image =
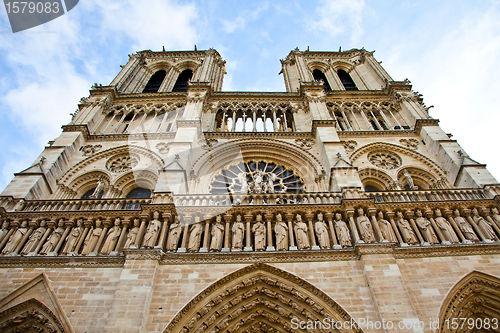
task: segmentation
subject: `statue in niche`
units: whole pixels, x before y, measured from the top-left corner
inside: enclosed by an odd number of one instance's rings
[[[95,225],[96,223],[96,227],[91,229],[86,238],[84,242],[83,250],[82,251],[82,255],[87,255],[92,252],[93,252],[96,245],[102,233],[102,223],[100,219],[97,219]],[[96,253],[98,249],[95,249]]]
[[[497,241],[498,239],[497,235],[495,233],[492,225],[491,222],[480,216],[477,209],[473,207],[472,211],[473,217],[474,222],[478,225],[482,232],[485,238],[490,240]]]
[[[418,243],[418,241],[413,229],[412,228],[407,220],[404,219],[402,213],[398,211],[397,215],[398,221],[397,219],[397,224],[400,229],[401,235],[403,239],[403,242],[407,244],[414,245]]]
[[[378,221],[382,235],[382,237],[386,240],[390,242],[397,242],[397,239],[391,224],[390,222],[384,219],[383,211],[379,211],[378,214],[379,219]]]
[[[405,177],[410,190],[415,190],[419,188],[414,185],[414,182],[411,176],[407,170],[405,168],[403,171],[403,174]]]
[[[28,223],[29,222],[26,221],[22,222],[21,227],[16,230],[11,236],[9,240],[5,246],[2,252],[2,254],[9,254],[15,251],[16,248],[19,243],[24,236],[28,231]]]
[[[267,173],[267,193],[275,193],[274,182],[275,180],[276,182],[277,178],[276,174],[272,173]]]
[[[456,209],[454,212],[454,217],[455,221],[458,225],[466,239],[473,242],[478,242],[479,240],[473,229],[470,224],[466,221],[466,219],[460,216],[460,212]]]
[[[63,220],[59,220],[58,226],[50,235],[44,244],[39,254],[46,255],[51,252],[53,252],[64,232],[64,222]]]
[[[8,234],[9,231],[8,226],[9,228],[9,223],[8,221],[4,221],[2,224],[2,229],[0,231],[0,242],[2,242],[4,237]]]
[[[371,223],[368,217],[365,216],[363,208],[359,208],[358,211],[358,215],[357,220],[362,238],[366,243],[372,243],[376,242],[374,235],[374,234]]]
[[[256,217],[256,222],[253,226],[252,230],[254,233],[254,250],[257,251],[263,251],[265,248],[266,243],[265,240],[266,229],[264,224],[262,222],[262,216],[263,215],[259,214]]]
[[[444,238],[451,243],[457,243],[460,241],[459,240],[453,229],[453,228],[450,224],[446,219],[442,217],[442,213],[438,208],[435,212],[436,215],[435,220],[437,226],[440,230]]]
[[[321,249],[328,249],[331,247],[330,244],[330,238],[329,238],[327,225],[323,219],[323,215],[324,214],[320,213],[317,215],[318,219],[315,223],[315,228],[316,234],[318,238],[318,242]]]
[[[123,246],[124,249],[129,248],[133,245],[135,244],[140,227],[140,221],[137,217],[136,219],[135,217],[133,227],[128,233],[126,241],[124,247]]]
[[[224,228],[223,224],[221,222],[221,217],[220,215],[216,217],[216,224],[212,226],[212,230],[211,232],[212,238],[211,240],[210,251],[220,251],[222,247],[223,240]]]
[[[254,193],[259,194],[264,192],[263,173],[261,170],[256,170],[252,177],[254,182],[253,185],[252,193]]]
[[[249,187],[247,179],[247,174],[244,172],[240,172],[237,176],[241,186],[239,193],[247,193],[249,189]]]
[[[416,213],[417,217],[415,221],[421,232],[424,238],[427,242],[431,244],[435,244],[439,242],[435,234],[430,221],[427,218],[423,217],[422,213],[420,210],[416,210]]]
[[[76,246],[78,242],[78,240],[83,231],[82,222],[83,222],[82,218],[77,220],[77,225],[66,238],[66,240],[65,245],[63,249],[62,254],[67,255],[74,251]]]
[[[352,245],[350,233],[348,228],[346,222],[342,221],[342,216],[340,213],[336,213],[335,216],[335,228],[339,241],[340,245],[343,247],[351,247]]]
[[[42,221],[39,228],[38,228],[30,235],[29,239],[24,246],[21,252],[21,255],[26,255],[35,250],[39,242],[43,236],[46,230],[46,222]]]
[[[114,251],[119,238],[121,233],[121,229],[120,224],[121,222],[119,218],[116,218],[114,222],[114,227],[109,230],[107,234],[106,239],[100,253],[104,255],[108,255],[113,251]]]
[[[310,248],[310,245],[308,237],[308,231],[307,224],[303,222],[300,214],[297,214],[295,223],[294,227],[297,243],[298,248],[301,250]]]
[[[100,176],[96,185],[96,187],[92,194],[88,197],[93,198],[97,198],[103,189],[104,189],[105,183],[102,176]]]
[[[161,228],[161,222],[157,219],[159,219],[159,213],[160,212],[156,211],[153,214],[153,219],[149,224],[146,233],[144,237],[143,246],[145,248],[153,248],[156,244],[157,237],[159,232]]]
[[[500,217],[498,209],[495,207],[491,209],[492,215],[493,220],[497,222],[497,224],[500,224]]]
[[[288,249],[288,225],[282,219],[282,215],[277,213],[276,218],[276,222],[274,230],[275,231],[276,241],[276,249],[279,251]]]
[[[175,216],[174,221],[169,227],[169,233],[167,241],[166,250],[169,251],[176,251],[177,249],[178,244],[181,232],[182,232],[182,227],[178,216]]]
[[[203,228],[202,229],[202,224],[199,217],[195,216],[194,220],[194,224],[190,227],[190,232],[188,246],[187,250],[190,252],[196,252],[199,250],[200,246],[201,237]],[[180,230],[180,225],[179,228]]]
[[[233,225],[232,230],[232,249],[235,250],[241,250],[243,246],[244,230],[244,225],[241,221],[241,215],[237,215],[236,217],[236,221]]]

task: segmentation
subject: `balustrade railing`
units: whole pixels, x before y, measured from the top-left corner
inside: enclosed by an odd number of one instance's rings
[[[28,212],[57,211],[74,211],[107,210],[139,210],[141,204],[147,204],[151,202],[151,199],[75,199],[71,200],[39,200],[27,201],[18,208],[17,211]]]

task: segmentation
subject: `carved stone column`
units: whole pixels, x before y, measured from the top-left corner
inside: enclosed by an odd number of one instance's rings
[[[341,249],[342,247],[338,243],[335,230],[334,229],[333,221],[334,215],[333,213],[326,213],[325,216],[328,223],[330,234],[331,237],[334,245],[333,244],[333,249]]]
[[[470,240],[466,239],[461,230],[456,223],[453,217],[453,211],[449,209],[447,209],[443,211],[443,214],[448,220],[458,236],[461,242],[465,244],[468,244],[473,243]]]
[[[380,229],[380,227],[376,218],[377,211],[376,208],[368,208],[367,210],[367,214],[369,217],[371,221],[373,229],[374,229],[375,235],[378,242],[382,242],[384,238]]]
[[[12,234],[15,230],[20,225],[19,221],[14,221],[9,223],[9,231],[0,244],[0,251],[2,251],[5,245],[6,245]]]
[[[18,255],[22,248],[29,238],[29,237],[36,227],[37,229],[39,224],[36,220],[32,220],[34,221],[29,222],[29,228],[25,235],[22,237],[20,241],[17,245],[15,249],[10,255],[14,255],[12,256]]]
[[[412,211],[406,211],[405,214],[407,218],[408,218],[411,225],[414,230],[414,232],[418,239],[420,244],[423,245],[431,245],[425,241],[420,232],[420,230],[416,224],[413,218],[414,216],[414,212]]]
[[[63,234],[59,240],[56,246],[53,251],[53,252],[48,253],[48,256],[57,256],[66,238],[73,227],[75,223],[74,221],[66,221],[65,224],[66,228]]]
[[[210,233],[210,226],[212,218],[212,216],[211,215],[207,215],[204,217],[205,223],[205,228],[204,232],[203,245],[200,249],[199,252],[208,252],[209,249],[208,248]]]
[[[292,222],[294,218],[294,214],[288,213],[284,215],[288,225],[289,239],[289,250],[298,250],[298,249],[294,242],[294,231],[293,227]]]
[[[356,224],[353,217],[355,212],[355,210],[353,209],[346,209],[345,213],[346,215],[346,219],[348,219],[350,228],[351,229],[351,233],[354,240],[354,243],[364,243],[364,241],[360,239],[360,237],[357,229]]]
[[[130,219],[125,219],[123,220],[122,221],[122,228],[120,236],[116,245],[115,250],[109,255],[117,255],[122,252],[123,247],[125,244],[125,240],[127,233],[127,231],[130,227],[131,223]]]
[[[47,228],[45,232],[37,246],[35,250],[28,255],[30,255],[34,256],[34,255],[38,254],[43,245],[51,233],[51,232],[56,226],[56,222],[54,221],[48,221],[47,224]]]
[[[165,250],[165,243],[167,238],[167,234],[169,226],[170,220],[171,222],[172,214],[170,213],[163,213],[162,216],[163,220],[163,224],[160,235],[158,243],[159,244],[154,247],[160,249]]]
[[[266,221],[267,227],[267,244],[266,251],[275,251],[275,247],[273,246],[272,229],[272,224],[273,214],[265,214],[264,217]]]
[[[437,225],[434,219],[433,218],[434,212],[431,210],[426,210],[424,213],[431,223],[431,224],[435,231],[437,236],[441,242],[441,244],[451,244],[443,235],[440,229]]]
[[[84,223],[84,230],[78,241],[78,242],[74,250],[75,253],[79,253],[81,247],[89,231],[93,224],[94,223],[90,220],[86,220]]]
[[[252,251],[253,249],[251,245],[251,236],[252,238],[251,229],[251,223],[253,219],[253,215],[249,214],[248,215],[244,215],[244,218],[246,222],[246,241],[245,246],[243,250],[246,251]]]
[[[141,217],[141,223],[137,237],[133,246],[130,247],[133,248],[140,248],[142,243],[143,238],[145,233],[147,220],[148,220],[149,216],[148,214],[142,214]]]
[[[192,217],[190,216],[183,216],[182,221],[183,219],[184,227],[182,239],[181,246],[177,251],[179,253],[183,253],[187,252],[187,240],[189,228],[190,223],[191,225]]]
[[[224,241],[224,246],[221,251],[222,252],[230,252],[230,226],[232,219],[232,215],[230,214],[225,214],[224,217],[225,224]]]
[[[392,227],[397,239],[401,246],[403,246],[403,244],[407,245],[402,239],[402,238],[394,220],[395,213],[393,212],[387,212],[386,215]]]
[[[500,229],[495,222],[491,216],[491,212],[490,209],[484,209],[484,208],[480,210],[480,214],[491,223],[493,228],[499,237],[500,237]]]
[[[311,245],[311,249],[314,250],[318,250],[321,248],[317,245],[316,241],[315,232],[312,221],[314,217],[314,214],[310,213],[306,213],[305,216],[306,219],[308,223],[309,232]]]
[[[482,231],[472,218],[471,215],[471,210],[469,209],[463,209],[462,211],[462,215],[466,217],[467,220],[474,230],[475,232],[479,237],[482,242],[489,243],[494,242],[491,240],[486,238],[483,233]]]

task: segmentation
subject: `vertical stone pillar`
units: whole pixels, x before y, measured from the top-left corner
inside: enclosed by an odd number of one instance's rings
[[[222,248],[222,252],[230,252],[230,224],[232,220],[232,215],[230,214],[225,214],[224,217],[225,224],[224,241],[224,247]]]
[[[394,220],[395,213],[393,212],[387,212],[386,215],[389,220],[395,234],[397,239],[401,246],[403,246],[403,244],[406,244],[402,239],[401,235],[398,229]]]
[[[473,243],[470,240],[466,239],[458,225],[456,223],[453,217],[453,211],[448,209],[444,211],[443,214],[448,220],[458,236],[461,242],[465,244],[469,243]]]
[[[36,221],[33,221],[29,222],[29,228],[25,235],[23,236],[17,245],[15,249],[11,254],[12,255],[18,255],[22,248],[29,238],[34,229],[38,227],[38,222]]]
[[[51,233],[51,232],[56,226],[56,222],[54,221],[48,221],[47,224],[47,228],[45,232],[35,250],[35,251],[32,252],[32,255],[34,255],[38,254],[43,245]],[[1,246],[0,248],[1,250]]]
[[[491,223],[493,228],[497,234],[499,237],[500,235],[500,229],[495,222],[491,216],[491,211],[488,209],[481,209],[480,214]]]
[[[483,242],[488,243],[493,241],[491,240],[486,238],[483,233],[482,231],[472,218],[471,215],[471,210],[469,209],[463,209],[462,211],[462,215],[466,217],[467,220],[481,240]]]
[[[11,236],[15,230],[20,224],[18,221],[14,221],[9,223],[9,231],[0,244],[0,251],[2,251],[4,247],[7,243]]]
[[[380,242],[384,239],[383,238],[380,228],[380,227],[376,218],[376,214],[377,212],[376,208],[368,208],[367,210],[367,214],[370,218],[375,234],[377,241]]]
[[[356,224],[353,217],[355,212],[355,210],[353,209],[346,209],[345,213],[347,218],[349,222],[348,221],[351,230],[351,234],[353,238],[355,244],[364,243],[364,241],[360,239],[360,237],[357,229]]]
[[[78,241],[78,242],[74,250],[74,252],[79,253],[79,251],[89,231],[92,226],[93,222],[90,220],[86,220],[84,223],[84,230]]]
[[[273,214],[265,214],[264,217],[266,221],[267,227],[267,244],[266,251],[275,251],[275,247],[273,246],[272,231],[272,222]]]
[[[420,244],[424,245],[428,245],[430,244],[426,242],[422,236],[420,232],[420,230],[416,224],[413,218],[414,216],[414,212],[412,211],[406,211],[405,213],[407,218],[408,218],[411,225],[414,230],[414,232],[418,239]]]
[[[48,254],[50,256],[57,256],[59,251],[61,248],[69,233],[74,225],[74,221],[67,221],[65,222],[66,228],[63,234],[59,240],[56,246],[53,251]]]
[[[171,221],[172,215],[171,213],[163,213],[162,216],[163,220],[163,224],[160,235],[158,243],[155,247],[160,249],[165,250],[165,243],[167,238],[167,234],[170,221]]]
[[[249,214],[243,216],[246,222],[246,243],[244,249],[244,251],[252,251],[253,249],[251,245],[251,235],[252,237],[251,230],[251,223],[253,219],[253,215]]]
[[[433,217],[434,214],[432,210],[426,210],[424,213],[425,215],[429,220],[434,229],[437,236],[441,242],[441,244],[449,244],[451,243],[447,241],[443,235],[440,229],[437,225]]]
[[[127,230],[130,228],[131,224],[131,223],[130,219],[126,219],[122,220],[122,228],[120,236],[116,245],[115,250],[114,252],[117,254],[121,253],[124,245],[125,245],[125,238],[127,234]]]
[[[294,214],[288,213],[284,215],[288,225],[289,239],[289,250],[298,250],[297,246],[295,245],[294,238],[294,233],[293,226],[292,222],[294,217]]]
[[[205,228],[204,233],[203,244],[199,252],[208,252],[208,248],[210,232],[210,226],[212,218],[212,216],[211,215],[207,215],[204,217],[205,223]]]
[[[312,221],[314,217],[314,214],[310,213],[306,213],[305,216],[306,219],[308,223],[309,233],[311,245],[311,249],[314,250],[318,250],[321,248],[316,244],[315,232]]]
[[[331,237],[334,245],[333,246],[334,249],[339,249],[343,248],[339,244],[337,240],[336,234],[333,223],[334,214],[332,213],[326,213],[325,216],[328,223],[329,228]]]
[[[183,219],[184,227],[182,239],[181,246],[176,252],[183,253],[187,251],[187,239],[189,228],[190,223],[191,225],[192,217],[190,216],[185,216],[184,214]]]
[[[146,224],[149,216],[147,214],[143,214],[142,216],[141,214],[141,223],[137,237],[134,244],[134,248],[140,248],[142,244],[143,237],[146,229]]]
[[[109,227],[112,225],[112,221],[108,219],[108,220],[103,221],[103,226],[104,226],[101,234],[97,242],[95,247],[89,255],[97,255],[97,253],[99,253],[101,246],[106,238]]]

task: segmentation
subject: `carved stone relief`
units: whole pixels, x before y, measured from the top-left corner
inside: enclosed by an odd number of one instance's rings
[[[106,168],[110,171],[115,173],[119,173],[131,170],[132,169],[139,163],[140,158],[139,156],[134,154],[135,155],[121,156],[117,156],[110,158],[106,164]]]
[[[402,161],[400,156],[394,153],[390,152],[376,151],[368,154],[368,160],[374,165],[383,169],[395,169],[402,165]]]

